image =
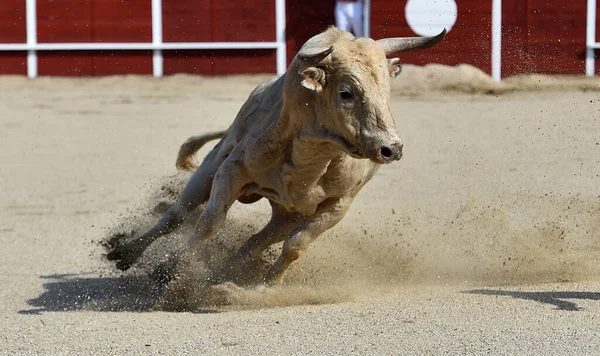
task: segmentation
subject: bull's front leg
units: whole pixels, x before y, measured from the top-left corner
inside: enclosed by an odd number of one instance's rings
[[[300,224],[302,218],[300,214],[293,212],[289,212],[280,205],[270,201],[272,208],[272,218],[264,228],[249,238],[239,249],[237,255],[238,259],[242,261],[247,261],[259,257],[261,253],[274,244],[283,241],[290,233],[290,232]]]
[[[281,255],[273,265],[268,270],[264,280],[268,285],[278,281],[285,271],[316,238],[324,232],[337,224],[345,215],[352,201],[352,197],[345,197],[343,198],[330,198],[323,202],[319,205],[316,212],[312,216],[308,217],[295,229],[291,233],[284,242]]]
[[[258,232],[252,235],[227,262],[223,264],[221,270],[211,276],[211,280],[218,282],[229,281],[247,283],[249,275],[248,270],[255,268],[253,262],[259,259],[262,252],[274,244],[283,241],[290,233],[295,228],[299,225],[302,219],[300,214],[286,211],[283,207],[278,204],[271,201],[272,211],[272,218],[265,227]]]
[[[241,194],[242,190],[250,181],[245,168],[241,159],[235,158],[233,152],[226,161],[221,166],[215,175],[210,193],[210,196],[202,213],[197,222],[195,231],[189,243],[194,246],[201,241],[206,239],[213,235],[221,226],[227,215],[228,210]]]

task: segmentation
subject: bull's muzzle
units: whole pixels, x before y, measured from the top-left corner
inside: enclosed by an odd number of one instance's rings
[[[402,158],[403,144],[400,142],[389,145],[385,145],[380,147],[377,151],[377,153],[375,158],[375,162],[380,164],[389,163],[393,161],[399,160]]]

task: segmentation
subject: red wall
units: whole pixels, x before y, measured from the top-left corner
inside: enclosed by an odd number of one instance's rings
[[[37,5],[38,39],[39,43],[76,42],[146,42],[151,41],[151,10],[149,1],[139,0],[122,1],[118,0],[96,0],[92,1],[84,0],[39,0]],[[50,52],[39,52],[38,67],[39,75],[73,75],[77,76],[119,74],[148,74],[152,72],[151,54],[147,51],[78,51],[66,52],[62,51]]]
[[[503,76],[525,73],[583,74],[585,70],[585,0],[503,0],[503,51],[502,66]],[[151,1],[145,0],[37,0],[38,42],[151,42]],[[275,0],[233,0],[229,1],[209,0],[163,0],[163,36],[165,42],[218,41],[275,41]],[[476,66],[489,73],[491,65],[491,0],[458,0],[458,19],[445,41],[435,48],[420,52],[409,53],[402,56],[402,63],[424,64],[433,62],[451,65],[466,63]],[[152,55],[150,51],[61,51],[39,53],[39,75],[73,75],[152,74]],[[276,54],[274,50],[164,51],[164,71],[166,75],[181,72],[201,74],[265,73],[276,71]],[[308,38],[334,23],[333,11],[335,0],[324,0],[317,2],[301,0],[287,0],[287,53],[289,61]],[[407,0],[372,0],[372,38],[414,36],[404,17],[404,10]],[[0,43],[25,43],[25,0],[1,0],[0,5]],[[26,74],[26,56],[24,52],[0,52],[0,74]],[[600,74],[600,59],[596,63],[596,71]],[[597,36],[600,41],[600,22]]]
[[[586,0],[503,0],[503,58],[502,71],[504,76],[530,72],[556,74],[585,74],[586,30]],[[597,41],[600,41],[600,20],[597,26]],[[596,73],[600,73],[600,61],[596,60]]]
[[[271,0],[242,0],[230,1],[208,0],[183,1],[163,0],[163,41],[168,42],[203,42],[213,41],[217,42],[234,41],[238,42],[253,41],[267,41],[271,42],[275,40],[275,2]],[[164,74],[183,73],[205,74],[271,73],[276,71],[276,54],[274,50],[198,50],[194,51],[164,51]]]
[[[38,0],[37,10],[38,32],[38,43],[73,42],[152,42],[151,19],[151,1],[145,0]],[[275,41],[275,5],[273,0],[239,0],[228,2],[215,0],[175,1],[163,0],[163,42],[215,41]],[[57,75],[80,76],[120,74],[152,74],[152,55],[151,51],[39,51],[38,56],[38,75]],[[274,50],[221,50],[217,51],[164,51],[164,74],[170,74],[184,72],[202,74],[266,73],[276,71],[276,54]],[[26,42],[25,19],[25,2],[21,0],[1,0],[0,5],[0,43],[22,43]],[[26,55],[22,52],[0,52],[0,74],[26,74]]]
[[[26,43],[25,5],[23,0],[2,0],[0,3],[0,42],[5,43]],[[26,55],[22,52],[0,52],[0,73],[5,74],[26,74]]]

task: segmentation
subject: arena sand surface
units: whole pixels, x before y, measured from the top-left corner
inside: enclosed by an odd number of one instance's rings
[[[471,67],[407,67],[394,86],[391,106],[406,149],[403,160],[384,167],[359,195],[344,221],[320,238],[290,270],[281,286],[267,289],[224,286],[212,288],[207,299],[197,299],[203,284],[188,284],[191,311],[177,312],[165,310],[161,292],[144,273],[185,238],[185,231],[154,246],[138,266],[122,275],[104,259],[100,242],[113,232],[142,228],[157,219],[151,208],[169,200],[189,174],[175,172],[174,162],[179,145],[190,135],[228,127],[250,91],[263,77],[204,78],[177,76],[162,79],[123,77],[96,79],[21,78],[3,77],[0,81],[0,242],[0,354],[350,354],[600,354],[600,81],[573,78],[521,77],[498,84]],[[253,205],[236,204],[229,215],[228,226],[206,248],[218,255],[267,222],[269,206],[263,201]],[[204,267],[218,262],[206,260]]]

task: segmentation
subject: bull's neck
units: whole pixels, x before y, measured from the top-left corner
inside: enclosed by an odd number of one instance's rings
[[[278,118],[273,123],[264,137],[271,141],[290,143],[285,150],[287,154],[284,154],[288,163],[292,163],[296,166],[305,166],[326,167],[333,158],[345,153],[339,146],[327,141],[325,132],[319,123],[322,115],[328,114],[325,110],[326,106],[320,99],[320,95],[301,86],[300,82],[301,77],[297,75],[290,76],[286,74],[282,96],[282,107]],[[290,67],[293,73],[297,73],[295,61]]]
[[[326,134],[319,124],[318,118],[312,110],[295,111],[295,115],[289,115],[283,121],[288,125],[282,125],[282,134],[292,139],[291,161],[297,168],[310,169],[311,167],[317,169],[326,168],[334,157],[345,154],[341,148],[327,140]]]

